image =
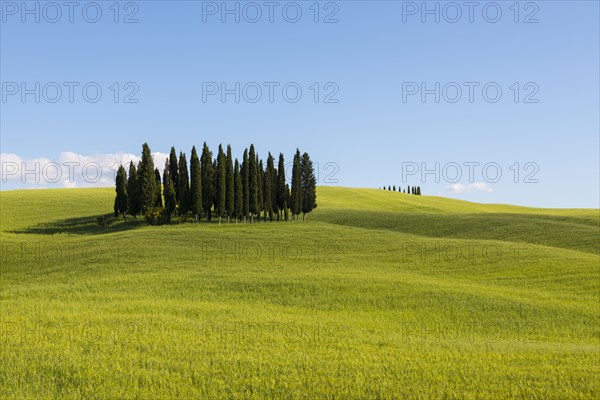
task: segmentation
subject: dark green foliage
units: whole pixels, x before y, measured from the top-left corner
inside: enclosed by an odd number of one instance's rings
[[[243,155],[243,162],[241,168],[241,172],[243,192],[243,216],[244,222],[249,215],[250,210],[249,179],[249,162],[248,151],[246,148]]]
[[[234,169],[234,200],[235,204],[234,209],[234,218],[237,220],[243,217],[243,190],[242,177],[240,172],[240,168],[238,160],[236,158]]]
[[[187,215],[191,208],[191,196],[189,184],[189,178],[187,161],[185,153],[180,152],[179,161],[178,163],[179,167],[178,173],[179,177],[179,214],[185,216]]]
[[[285,221],[288,221],[289,219],[290,199],[291,199],[290,188],[288,184],[285,185],[284,198],[285,196],[284,205],[284,215]]]
[[[277,193],[276,191],[277,199],[277,204],[280,211],[285,209],[287,197],[286,188],[285,165],[284,158],[284,154],[280,153],[278,162],[277,175]]]
[[[177,203],[176,194],[172,180],[170,176],[170,159],[166,159],[165,166],[163,173],[163,191],[165,207],[167,211],[169,219],[177,207]]]
[[[257,214],[259,218],[261,213],[264,209],[264,197],[263,193],[264,181],[264,175],[263,162],[259,158],[257,154],[256,158],[257,162],[257,187],[258,207]]]
[[[302,199],[302,207],[303,219],[305,219],[307,214],[317,207],[316,198],[316,181],[313,164],[307,152],[302,155],[301,164]]]
[[[302,210],[302,202],[303,198],[302,191],[302,183],[301,168],[300,153],[298,149],[294,157],[292,171],[291,194],[290,200],[290,204],[292,212],[292,218],[296,217]]]
[[[176,147],[172,147],[170,152],[169,159],[169,175],[175,191],[177,201],[179,201],[180,192],[179,187],[179,170],[177,154],[175,148]]]
[[[411,194],[411,188],[409,184],[407,187],[407,194]]]
[[[226,181],[225,208],[228,219],[232,217],[235,211],[235,189],[234,174],[233,159],[232,155],[231,146],[229,145],[227,146],[226,167]]]
[[[115,216],[116,217],[121,213],[125,218],[125,213],[127,212],[128,204],[127,181],[126,172],[124,167],[121,164],[117,172],[115,188],[116,194],[114,206]]]
[[[265,221],[268,213],[270,222],[273,220],[273,207],[272,203],[273,199],[273,190],[272,190],[274,170],[274,159],[269,151],[267,161],[267,165],[266,169],[264,173],[264,178],[263,193],[264,203]]]
[[[200,160],[197,154],[195,146],[194,145],[191,152],[190,167],[190,208],[191,212],[195,215],[197,219],[202,212],[203,208],[202,203],[202,192],[201,171]]]
[[[143,144],[141,161],[138,170],[138,176],[140,192],[140,199],[142,211],[146,211],[154,206],[156,199],[156,190],[157,190],[154,170],[155,170],[151,151],[147,143]]]
[[[140,213],[141,209],[140,200],[139,185],[139,181],[137,175],[137,169],[132,160],[129,167],[129,173],[127,183],[128,203],[127,208],[127,212],[135,217]]]
[[[395,184],[392,188],[393,191],[396,191],[396,187]]]
[[[214,178],[212,154],[205,141],[204,143],[201,158],[201,172],[203,209],[208,223],[211,219],[211,208],[213,203],[214,193]]]
[[[219,145],[217,157],[216,170],[216,190],[215,209],[220,223],[221,217],[225,214],[226,198],[226,156],[223,150],[222,145]]]
[[[251,143],[248,158],[248,167],[249,179],[248,183],[249,193],[249,210],[252,221],[254,216],[258,213],[259,209],[258,186],[258,169],[257,160],[255,152],[254,145]]]
[[[156,197],[155,206],[158,207],[162,207],[163,205],[162,197],[161,182],[161,178],[160,173],[158,168],[155,168],[155,172],[156,190]]]
[[[421,191],[420,186],[417,186],[416,193],[416,195],[421,195]]]

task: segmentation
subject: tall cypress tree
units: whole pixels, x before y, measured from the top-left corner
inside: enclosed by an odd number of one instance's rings
[[[163,191],[165,207],[167,210],[167,214],[170,222],[171,217],[177,206],[176,195],[172,180],[170,176],[170,165],[171,167],[170,158],[166,160],[163,175]]]
[[[407,194],[411,194],[411,188],[409,184],[407,187]]]
[[[243,218],[245,223],[250,211],[250,201],[249,188],[250,184],[249,171],[249,160],[248,151],[249,150],[245,149],[243,155],[243,160],[241,168],[241,172],[243,192]]]
[[[303,201],[302,189],[301,168],[300,153],[298,149],[294,157],[292,172],[292,176],[291,195],[290,202],[292,213],[292,219],[296,218],[302,210],[302,199]]]
[[[277,179],[277,202],[279,210],[280,210],[278,218],[281,219],[281,210],[283,210],[286,205],[287,196],[286,191],[286,186],[285,167],[284,156],[281,152],[279,156],[277,174],[278,172]]]
[[[269,151],[267,161],[267,166],[263,176],[264,183],[263,188],[264,186],[263,192],[264,204],[265,222],[268,216],[270,221],[273,221],[273,209],[272,202],[273,198],[272,191],[273,176],[274,170],[274,159]]]
[[[243,188],[242,179],[240,171],[240,167],[237,157],[235,161],[234,172],[234,217],[237,223],[238,219],[242,218],[243,214]]]
[[[212,153],[205,141],[204,143],[201,158],[201,170],[202,192],[202,199],[203,208],[207,222],[211,221],[211,208],[213,203],[214,193],[214,185],[213,183],[214,179],[213,166]]]
[[[289,218],[289,212],[291,200],[290,188],[288,184],[287,185],[286,183],[285,188],[284,213],[285,221],[287,222]]]
[[[421,191],[420,186],[417,186],[416,192],[417,193],[415,194],[420,196],[421,195]]]
[[[179,170],[177,154],[175,148],[176,147],[172,147],[170,152],[169,159],[169,179],[171,180],[176,196],[177,201],[179,201],[180,190],[179,189],[179,175],[178,168]]]
[[[121,214],[123,215],[124,220],[126,220],[125,212],[127,212],[128,204],[127,182],[127,178],[125,168],[120,164],[116,177],[115,188],[116,194],[114,206],[116,215]]]
[[[155,178],[157,191],[156,189],[156,195],[155,206],[160,207],[164,206],[163,205],[162,197],[161,182],[161,178],[160,173],[158,168],[155,168]]]
[[[263,163],[261,159],[257,156],[257,186],[258,209],[257,213],[260,221],[260,215],[264,208],[264,200],[265,202],[264,195],[264,174]]]
[[[188,166],[186,156],[184,152],[180,152],[179,161],[179,167],[178,171],[179,179],[179,214],[185,216],[187,215],[190,210],[191,206],[191,200],[189,183],[189,179]]]
[[[303,220],[306,220],[306,214],[310,212],[317,207],[316,198],[316,181],[313,164],[307,152],[302,155],[301,164],[302,200],[302,206]]]
[[[197,221],[203,209],[202,202],[202,193],[201,170],[200,161],[195,147],[194,145],[191,152],[190,167],[190,182],[191,210]]]
[[[234,170],[233,161],[231,147],[230,145],[227,146],[226,167],[226,191],[225,208],[229,222],[235,211],[235,193]]]
[[[270,189],[270,202],[271,208],[269,216],[270,221],[272,221],[277,217],[279,208],[278,206],[277,189],[278,180],[277,171],[274,165],[274,158],[269,151],[267,162],[267,170],[270,177],[269,179]]]
[[[249,181],[249,209],[250,213],[251,223],[253,222],[254,215],[259,211],[258,186],[258,170],[257,159],[253,143],[251,144],[248,159]]]
[[[221,144],[220,144],[218,149],[216,175],[216,196],[215,209],[217,213],[219,220],[219,225],[221,222],[221,217],[225,214],[226,198],[226,157]]]
[[[151,153],[151,151],[147,143],[143,143],[142,154],[139,168],[138,169],[138,176],[140,192],[141,206],[143,213],[155,205],[156,198],[156,184],[153,159]]]
[[[139,181],[135,164],[131,160],[129,168],[129,172],[127,184],[128,200],[128,213],[134,216],[134,219],[136,219],[138,214],[141,210],[139,187]]]

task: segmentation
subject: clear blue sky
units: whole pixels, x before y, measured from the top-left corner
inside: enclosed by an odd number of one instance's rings
[[[113,1],[97,2],[103,14],[95,24],[96,8],[83,1],[74,10],[71,24],[68,7],[62,5],[60,18],[47,2],[27,2],[31,10],[38,4],[40,22],[22,9],[22,2],[2,1],[1,46],[1,150],[4,160],[62,160],[66,151],[92,159],[115,153],[139,153],[145,140],[155,152],[168,152],[172,145],[189,153],[192,145],[230,143],[237,157],[252,141],[260,155],[283,152],[289,159],[297,146],[319,163],[321,184],[333,167],[325,171],[328,161],[339,167],[334,177],[343,186],[420,185],[424,193],[477,201],[553,207],[599,207],[599,36],[599,6],[597,1],[550,1],[528,2],[477,2],[470,21],[469,8],[459,1],[461,16],[446,2],[426,2],[429,9],[439,8],[439,24],[434,14],[422,14],[422,2],[380,1],[319,2],[319,22],[315,24],[315,1],[275,2],[272,24],[268,7],[260,0],[261,18],[253,24],[257,8],[247,2],[227,2],[228,8],[240,7],[239,24],[233,15],[222,15],[222,2],[162,1],[121,2],[116,24]],[[256,81],[263,89],[262,98],[254,104],[255,88],[249,85],[237,104],[232,93],[222,103],[220,95],[207,95],[205,82],[225,83],[230,88]],[[63,87],[61,99],[51,104],[56,92],[52,83],[37,104],[32,93],[23,100],[13,84],[24,83],[31,89],[54,81]],[[416,163],[432,169],[440,162],[440,177],[413,175],[402,182],[403,163]],[[96,82],[103,92],[97,104],[84,100],[81,89],[87,82]],[[302,98],[294,103],[284,100],[282,86],[293,81],[302,89]],[[63,186],[25,182],[11,178],[2,183],[2,189]],[[436,104],[434,95],[407,94],[416,87],[424,83],[430,90],[440,81],[440,102]],[[502,177],[494,183],[494,167],[484,177],[481,167],[488,162],[501,168]],[[443,166],[452,179],[455,172],[452,162],[461,166],[462,180],[444,179]],[[136,103],[125,103],[123,98],[137,87]],[[77,82],[72,103],[65,82]],[[477,82],[472,103],[465,82]],[[266,82],[277,82],[272,104]],[[467,162],[478,162],[470,183]],[[487,100],[482,96],[482,87],[493,81]],[[295,18],[297,3],[303,13],[297,23],[287,22]],[[320,84],[318,103],[314,103],[314,81]],[[114,81],[121,85],[117,104],[114,100]],[[456,84],[462,87],[462,96],[455,104]],[[514,163],[519,162],[519,182],[515,184]],[[494,103],[495,87],[500,87],[503,95]],[[334,91],[337,104],[323,101]],[[529,173],[539,182],[523,182]],[[503,15],[493,24],[498,8]],[[126,19],[137,19],[138,23],[122,23]],[[295,94],[293,86],[287,93],[291,99]]]

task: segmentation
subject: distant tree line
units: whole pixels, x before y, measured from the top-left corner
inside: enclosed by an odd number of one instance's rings
[[[220,144],[215,158],[205,141],[200,157],[194,145],[191,151],[189,171],[185,152],[180,152],[178,157],[173,146],[161,176],[159,169],[155,167],[148,143],[143,144],[141,159],[137,165],[130,161],[128,174],[122,164],[119,168],[116,177],[116,195],[114,205],[114,217],[130,215],[135,218],[141,213],[152,223],[162,219],[169,221],[174,214],[184,217],[192,214],[198,222],[202,216],[207,223],[212,221],[213,215],[221,223],[222,218],[232,221],[254,222],[255,218],[271,221],[290,220],[298,220],[301,213],[304,219],[316,206],[316,180],[312,161],[306,152],[301,155],[299,149],[295,153],[292,166],[291,187],[286,181],[284,156],[280,153],[276,169],[274,157],[269,153],[265,165],[256,153],[254,145],[244,151],[241,163],[232,157],[231,145],[225,152]]]
[[[420,186],[415,186],[411,187],[409,184],[403,191],[399,185],[397,190],[395,185],[393,186],[384,186],[379,189],[391,191],[399,191],[398,192],[410,194],[415,195],[421,195],[421,190]]]

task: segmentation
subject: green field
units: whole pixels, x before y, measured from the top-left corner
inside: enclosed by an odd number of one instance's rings
[[[600,213],[593,209],[539,209],[502,205],[485,205],[428,196],[414,196],[380,190],[319,187],[317,208],[305,222],[206,225],[184,222],[155,227],[129,222],[99,226],[95,218],[112,210],[114,189],[0,191],[2,255],[0,278],[0,398],[71,398],[102,399],[129,398],[309,398],[365,399],[392,398],[449,398],[600,399]]]

